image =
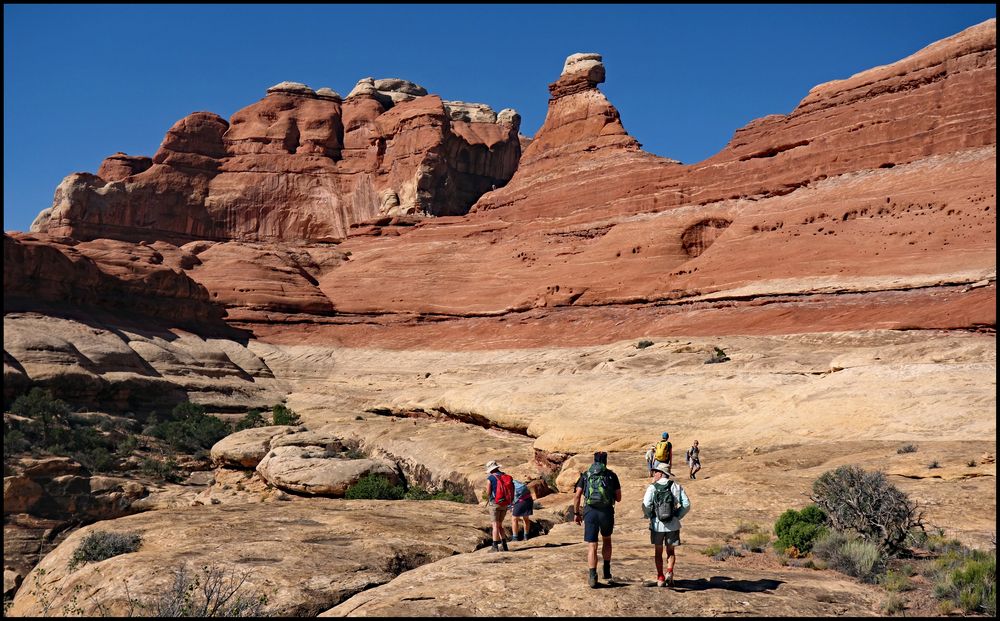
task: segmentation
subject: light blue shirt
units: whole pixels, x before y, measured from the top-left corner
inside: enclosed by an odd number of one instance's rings
[[[680,520],[686,515],[690,508],[690,501],[683,488],[677,483],[665,477],[648,486],[644,496],[643,503],[644,507],[648,508],[652,508],[652,501],[656,485],[665,485],[669,484],[673,485],[672,491],[675,496],[680,502],[680,506],[679,510],[671,520],[665,524],[655,517],[650,518],[652,529],[658,532],[667,532],[678,531],[681,527]]]

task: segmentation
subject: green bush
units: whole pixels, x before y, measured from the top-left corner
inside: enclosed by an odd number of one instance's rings
[[[274,425],[287,425],[289,426],[301,424],[300,416],[292,410],[281,404],[278,404],[272,407],[272,419]]]
[[[774,532],[777,538],[773,546],[779,551],[783,551],[793,547],[801,554],[806,554],[812,549],[814,541],[826,532],[826,515],[817,505],[810,505],[799,511],[789,509],[779,517],[774,526]]]
[[[20,396],[15,400],[10,409],[11,413],[31,419],[38,423],[43,445],[47,445],[53,441],[52,432],[60,426],[66,426],[66,418],[71,410],[63,400],[55,399],[50,390],[34,387],[26,394]]]
[[[373,499],[396,500],[403,499],[405,494],[404,490],[401,486],[392,484],[386,477],[375,474],[369,474],[360,479],[346,490],[345,498],[350,499]]]
[[[904,591],[912,590],[914,586],[910,581],[906,572],[889,570],[879,580],[884,589],[891,592]]]
[[[758,532],[749,536],[743,544],[746,549],[752,552],[758,553],[763,552],[765,548],[770,542],[771,538],[768,533]]]
[[[201,449],[208,449],[218,441],[232,432],[231,426],[221,419],[205,414],[203,406],[189,403],[182,403],[174,408],[173,413],[175,420],[157,423],[148,430],[150,435],[164,440],[175,450],[189,453],[193,453]]]
[[[143,459],[140,465],[140,471],[144,474],[153,478],[169,482],[180,482],[182,479],[178,470],[178,464],[173,458],[169,458],[164,461],[148,457]]]
[[[102,561],[112,557],[137,551],[141,547],[142,539],[139,534],[119,533],[100,531],[94,531],[84,537],[72,554],[69,564],[70,571],[74,569],[81,563]]]
[[[857,578],[863,582],[872,584],[876,582],[883,573],[887,559],[883,552],[878,546],[855,535],[851,535],[836,531],[830,531],[825,535],[819,538],[813,543],[813,554],[826,562],[829,568],[844,574]]]
[[[262,414],[262,410],[256,408],[251,410],[241,419],[236,424],[234,430],[239,431],[246,429],[268,426],[268,423]]]
[[[923,527],[922,517],[916,505],[901,491],[888,482],[883,472],[868,472],[856,466],[841,466],[835,470],[824,473],[814,482],[812,500],[825,511],[833,527],[838,530],[854,532],[867,541],[874,544],[887,554],[893,554],[903,550],[912,530]]]
[[[937,598],[955,607],[961,608],[967,614],[983,613],[989,616],[996,616],[996,551],[986,552],[964,548],[959,551],[952,550],[935,562],[934,578],[935,582],[934,593]]]
[[[465,499],[463,494],[455,492],[450,492],[442,490],[432,493],[424,489],[417,487],[410,487],[404,495],[404,499],[411,500],[443,500],[464,503]]]

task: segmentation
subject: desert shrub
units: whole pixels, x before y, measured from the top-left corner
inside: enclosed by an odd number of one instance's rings
[[[817,505],[810,505],[799,511],[789,509],[779,517],[774,526],[774,532],[777,538],[774,545],[777,550],[785,550],[794,546],[799,554],[807,554],[812,548],[813,542],[825,532],[826,515]]]
[[[189,571],[184,563],[173,570],[174,578],[170,586],[158,597],[149,601],[130,600],[131,612],[141,611],[141,616],[164,617],[259,617],[270,616],[267,606],[268,596],[246,584],[247,578],[254,572],[250,569],[238,571],[234,568],[229,570],[216,566],[202,566],[200,576]]]
[[[272,419],[274,425],[297,425],[301,423],[299,415],[292,410],[281,404],[276,404],[272,409]]]
[[[722,544],[710,544],[703,549],[701,552],[707,556],[714,556],[720,552],[722,548]]]
[[[884,570],[886,558],[882,550],[878,546],[855,535],[834,531],[830,531],[815,541],[813,545],[813,554],[826,562],[829,568],[856,578],[867,583],[875,583]]]
[[[910,581],[906,572],[889,570],[884,575],[880,577],[879,582],[885,590],[892,592],[913,590],[914,586]]]
[[[927,467],[929,469],[935,469],[940,468],[940,464],[937,460],[933,460],[935,461],[930,462]]]
[[[232,431],[231,426],[221,419],[205,414],[203,406],[186,402],[175,407],[173,411],[174,420],[157,423],[149,429],[149,434],[165,441],[175,450],[190,453],[209,448]]]
[[[922,517],[916,505],[902,492],[888,481],[881,471],[867,472],[858,466],[841,466],[835,470],[824,473],[814,482],[812,500],[825,511],[834,528],[843,531],[852,531],[890,555],[902,550],[911,530],[923,527]]]
[[[77,452],[73,455],[75,459],[92,472],[108,472],[114,469],[117,464],[117,459],[106,449],[102,447],[96,447],[87,451]]]
[[[386,477],[375,474],[370,474],[361,478],[347,489],[345,494],[345,498],[350,499],[373,499],[396,500],[403,499],[405,494],[404,489],[400,486],[391,483]]]
[[[897,449],[897,454],[903,454],[912,453],[918,451],[917,446],[911,443],[909,443],[902,446]]]
[[[455,502],[465,502],[464,494],[442,490],[433,493],[421,488],[413,486],[409,488],[404,495],[404,499],[411,500],[443,500]]]
[[[761,532],[761,528],[759,524],[744,521],[740,520],[734,533],[736,535],[744,534],[749,533],[755,534]]]
[[[31,445],[26,435],[16,425],[10,424],[5,419],[4,424],[3,440],[4,444],[4,459],[6,460],[12,457],[13,455],[27,451]]]
[[[50,390],[34,387],[26,394],[19,396],[13,403],[10,409],[11,413],[28,418],[38,423],[43,445],[47,445],[55,439],[51,437],[54,430],[66,424],[65,420],[70,411],[69,405],[53,396]]]
[[[770,542],[771,538],[769,533],[759,532],[751,535],[743,542],[743,546],[748,550],[752,552],[759,553],[764,551],[766,547]]]
[[[94,531],[84,537],[71,556],[69,567],[72,570],[82,563],[102,561],[112,557],[137,551],[141,547],[142,539],[139,534],[131,533],[119,533],[103,531]]]
[[[742,557],[743,555],[741,551],[729,544],[724,544],[712,557],[713,559],[722,561],[730,557]]]
[[[636,348],[641,350],[649,347],[653,345],[654,344],[652,341],[648,340],[641,340],[637,343]]]
[[[235,424],[234,431],[240,431],[246,429],[261,427],[267,426],[268,423],[262,414],[262,410],[255,408],[249,411],[246,415]]]
[[[975,467],[978,465],[976,460],[968,460],[966,464],[967,467]]]
[[[951,549],[936,560],[930,576],[935,583],[934,590],[935,596],[950,608],[961,608],[966,614],[983,613],[989,616],[996,616],[996,550],[988,552],[963,548],[957,550]]]
[[[882,603],[881,610],[885,615],[895,615],[905,611],[905,600],[899,593],[890,593]]]
[[[169,482],[180,482],[182,479],[179,474],[177,462],[173,458],[169,458],[163,461],[153,458],[146,457],[140,462],[140,471],[144,474],[153,478]]]
[[[139,444],[138,438],[134,434],[129,434],[119,441],[115,448],[115,454],[120,457],[128,457],[138,448]]]
[[[276,425],[291,425],[298,424],[300,420],[299,416],[293,410],[282,404],[277,404],[271,407],[271,424]]]

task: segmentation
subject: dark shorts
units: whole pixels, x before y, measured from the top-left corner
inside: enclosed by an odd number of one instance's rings
[[[533,497],[527,497],[512,504],[512,515],[515,517],[525,517],[533,514]]]
[[[598,533],[604,537],[608,537],[612,535],[614,524],[614,509],[598,509],[591,507],[585,507],[583,519],[584,529],[584,541],[590,543],[594,543],[598,541]]]
[[[651,543],[654,545],[662,545],[664,544],[672,546],[680,545],[680,530],[675,531],[659,532],[655,531],[651,531]]]

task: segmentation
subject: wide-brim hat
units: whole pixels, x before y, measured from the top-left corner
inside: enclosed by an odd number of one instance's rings
[[[488,474],[496,470],[498,470],[502,467],[495,461],[488,461],[485,466],[486,472]]]
[[[660,463],[655,466],[654,470],[658,471],[669,477],[673,476],[672,475],[668,468],[669,467],[665,464]]]

